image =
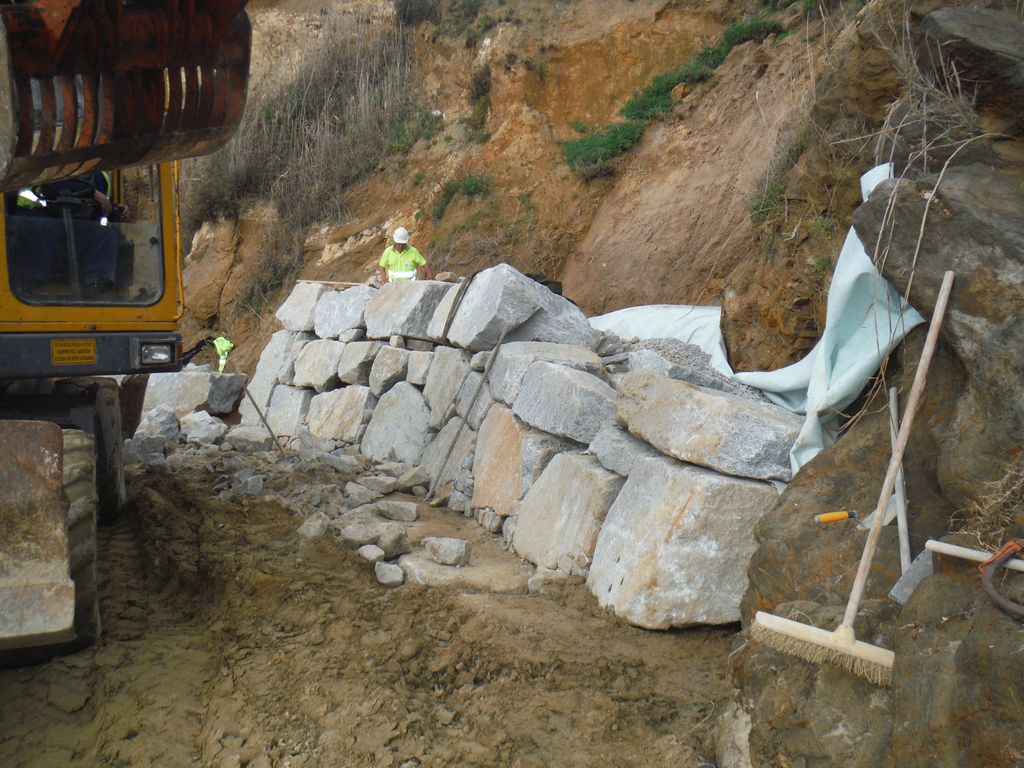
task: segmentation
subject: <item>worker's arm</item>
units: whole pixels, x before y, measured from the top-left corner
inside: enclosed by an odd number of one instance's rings
[[[378,268],[378,275],[381,285],[388,283],[388,276],[387,271],[384,267],[380,266]]]
[[[420,269],[420,275],[421,279],[433,280],[435,276],[433,270],[429,264],[425,263]]]

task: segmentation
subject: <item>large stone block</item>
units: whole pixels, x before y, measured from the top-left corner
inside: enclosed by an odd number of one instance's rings
[[[143,406],[144,412],[162,405],[170,406],[178,416],[197,410],[205,410],[212,414],[227,414],[233,412],[239,401],[246,379],[244,374],[223,374],[200,371],[184,370],[176,373],[159,373],[150,375]]]
[[[358,442],[362,427],[368,423],[377,400],[368,388],[356,385],[317,395],[311,399],[307,421],[309,432],[320,438],[337,440],[348,443]]]
[[[698,624],[725,624],[740,620],[739,604],[747,585],[747,565],[756,547],[754,529],[763,514],[778,500],[771,485],[724,475],[664,458],[645,458],[637,462],[609,512],[597,540],[587,584],[599,603],[632,624],[654,630]]]
[[[584,372],[548,362],[535,362],[528,369],[513,405],[515,415],[536,428],[580,442],[589,443],[602,426],[613,421],[615,414],[615,392],[610,386],[594,376]]]
[[[216,444],[228,431],[228,426],[221,420],[203,411],[188,414],[182,417],[180,424],[182,434],[189,443]]]
[[[375,341],[358,341],[347,343],[338,364],[338,374],[341,381],[346,383],[365,386],[369,386],[369,378],[375,358],[382,346],[381,342]]]
[[[449,347],[439,347],[433,353],[433,359],[423,392],[425,399],[431,409],[431,428],[438,429],[444,424],[464,379],[469,371],[469,355],[462,350]]]
[[[176,440],[180,432],[179,419],[170,405],[160,405],[154,409],[146,411],[142,414],[139,424],[134,434],[135,437],[152,437],[167,441]]]
[[[529,367],[535,362],[542,361],[560,364],[566,367],[583,371],[602,378],[606,375],[600,358],[592,351],[580,346],[540,342],[513,342],[502,345],[492,366],[489,376],[489,384],[494,398],[508,405],[513,404]]]
[[[305,345],[295,361],[294,385],[298,387],[312,387],[318,392],[323,392],[336,388],[339,383],[338,369],[345,345],[337,341],[318,339]]]
[[[496,404],[490,410],[479,431],[473,465],[474,489],[472,500],[472,508],[492,508],[504,517],[518,513],[522,469],[520,452],[522,447],[522,428],[509,409]]]
[[[801,417],[774,405],[761,404],[736,396],[669,379],[647,371],[635,371],[625,375],[619,384],[616,414],[619,423],[663,453],[683,461],[704,466],[735,476],[789,481],[792,477],[788,455],[802,424]]]
[[[406,380],[411,384],[421,387],[425,385],[433,359],[433,351],[410,351],[407,362],[407,376]]]
[[[515,418],[510,409],[496,403],[490,409],[479,430],[472,465],[472,474],[474,479],[471,506],[476,509],[490,508],[503,517],[517,514],[520,500],[540,475],[550,459],[561,450],[582,449],[579,445],[531,428]]]
[[[299,429],[303,426],[313,395],[312,391],[283,385],[279,385],[274,389],[267,415],[267,421],[276,436],[291,436],[297,434]]]
[[[369,377],[369,385],[371,390],[375,395],[380,396],[398,382],[405,380],[407,371],[409,357],[410,353],[405,349],[389,346],[381,348],[374,360]]]
[[[242,452],[248,452],[269,451],[274,449],[274,443],[271,436],[264,426],[244,425],[239,425],[230,429],[224,440],[236,450]]]
[[[330,289],[326,286],[318,283],[304,282],[299,282],[295,286],[288,298],[276,312],[276,316],[281,322],[285,329],[291,331],[312,331],[314,327],[316,306],[321,296]]]
[[[434,486],[439,488],[454,480],[456,474],[464,458],[473,454],[476,444],[476,433],[468,427],[462,427],[463,420],[457,417],[450,420],[428,445],[423,454],[421,467],[433,482]],[[456,443],[456,434],[460,435]],[[442,464],[445,470],[442,475]]]
[[[273,388],[277,385],[278,372],[288,359],[296,336],[294,332],[281,330],[274,333],[261,353],[252,381],[248,385],[249,392],[260,409],[265,412],[270,400]],[[244,397],[239,406],[239,412],[241,416],[241,423],[248,425],[260,424],[260,420],[256,410],[249,398]]]
[[[465,292],[449,331],[447,340],[443,339],[443,328],[454,302],[455,286],[439,307],[429,329],[432,338],[476,351],[493,348],[504,331],[508,331],[506,341],[547,341],[592,347],[597,337],[583,313],[573,304],[505,264],[501,264],[479,273]]]
[[[620,476],[603,468],[596,458],[581,454],[561,454],[554,457],[522,501],[513,540],[516,553],[543,568],[556,569],[560,562],[587,563],[591,560],[601,526],[624,481]]]
[[[642,458],[655,457],[661,455],[655,448],[633,436],[623,429],[611,423],[602,427],[589,446],[589,452],[593,454],[604,467],[624,477],[628,475],[636,461]]]
[[[342,291],[328,291],[320,297],[315,308],[314,321],[314,329],[317,336],[326,339],[337,339],[342,332],[353,329],[365,329],[365,309],[376,291],[368,286],[355,286]]]
[[[365,309],[365,319],[368,339],[387,339],[395,335],[426,339],[429,323],[450,285],[446,283],[435,281],[399,281],[386,284],[375,293]]]
[[[287,355],[283,357],[281,365],[277,373],[277,383],[289,386],[294,386],[295,364],[306,345],[315,340],[317,338],[311,333],[303,332],[299,332],[294,334],[290,349]]]
[[[400,382],[383,396],[374,411],[362,440],[361,453],[379,463],[394,460],[410,464],[419,464],[424,450],[429,440],[430,411],[421,393],[414,387],[406,382]]]

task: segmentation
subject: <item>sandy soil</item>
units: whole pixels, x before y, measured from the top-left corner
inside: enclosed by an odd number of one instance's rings
[[[0,672],[0,766],[495,766],[690,766],[712,757],[711,732],[719,703],[727,693],[727,657],[733,633],[718,629],[655,634],[626,626],[599,611],[582,587],[571,587],[553,595],[493,595],[408,586],[389,592],[377,584],[368,565],[333,539],[300,544],[295,516],[272,500],[230,503],[210,500],[215,473],[199,469],[186,475],[135,476],[132,483],[133,513],[102,536],[104,640],[102,646],[37,667]]]

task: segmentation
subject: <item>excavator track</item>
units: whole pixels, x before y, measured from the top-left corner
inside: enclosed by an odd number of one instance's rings
[[[68,565],[71,579],[74,584],[74,638],[69,640],[0,652],[0,666],[18,666],[41,663],[55,656],[69,654],[90,646],[99,638],[101,630],[99,607],[99,585],[97,567],[97,519],[98,499],[96,485],[96,464],[95,443],[92,436],[79,430],[62,430],[63,450],[63,464],[62,477],[63,491],[68,501],[66,531],[68,546]]]

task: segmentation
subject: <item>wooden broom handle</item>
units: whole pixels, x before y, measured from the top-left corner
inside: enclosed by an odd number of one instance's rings
[[[944,276],[934,310],[931,323],[912,386],[896,443],[888,467],[873,520],[843,619],[843,624],[852,627],[863,595],[869,570],[880,538],[885,508],[894,489],[896,479],[909,438],[911,429],[925,384],[929,367],[936,345],[954,279],[954,273],[948,270]]]

